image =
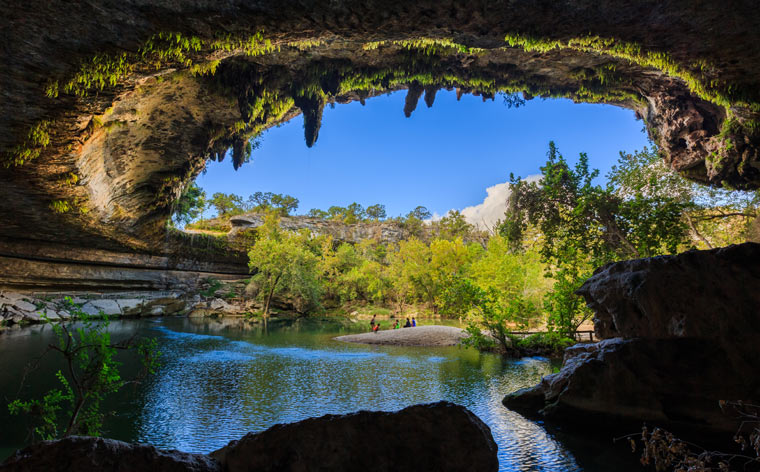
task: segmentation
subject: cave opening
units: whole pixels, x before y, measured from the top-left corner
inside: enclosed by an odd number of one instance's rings
[[[307,214],[310,209],[325,210],[334,205],[346,206],[355,201],[365,207],[375,204],[383,204],[389,216],[404,215],[421,204],[439,218],[452,210],[469,209],[471,223],[493,226],[506,209],[506,190],[509,173],[525,177],[536,175],[544,163],[549,141],[554,141],[573,163],[581,152],[589,153],[592,167],[600,168],[603,177],[607,174],[621,152],[639,150],[652,145],[632,111],[604,105],[576,104],[564,99],[524,100],[521,95],[498,94],[491,98],[440,90],[425,107],[422,99],[410,119],[402,111],[409,101],[409,91],[401,90],[366,100],[365,105],[356,102],[325,107],[319,141],[311,147],[304,146],[302,118],[295,118],[257,136],[249,161],[236,168],[229,150],[221,162],[208,162],[195,183],[206,191],[207,198],[218,192],[245,197],[257,191],[291,195],[300,201],[296,214]],[[213,217],[213,210],[207,208],[202,217]]]
[[[556,282],[566,282],[560,297],[531,293],[559,311],[595,310],[595,344],[571,347],[559,376],[551,363],[515,362],[531,373],[520,380],[490,377],[482,390],[447,381],[429,390],[427,380],[468,365],[506,366],[486,352],[452,363],[435,356],[413,357],[426,366],[411,401],[433,401],[428,392],[490,392],[471,405],[514,450],[498,457],[502,468],[610,470],[620,464],[578,463],[542,433],[543,427],[511,412],[522,411],[576,424],[649,421],[679,426],[687,433],[703,428],[727,437],[736,425],[714,406],[720,400],[745,399],[757,405],[758,245],[720,246],[760,238],[756,195],[730,192],[760,188],[760,89],[757,85],[760,33],[757,10],[751,2],[635,1],[583,2],[311,1],[233,0],[224,3],[196,1],[51,2],[15,0],[3,21],[4,67],[0,74],[0,215],[0,284],[4,321],[18,330],[52,302],[56,315],[64,305],[34,293],[79,292],[81,305],[126,317],[198,312],[205,318],[197,327],[190,318],[162,318],[162,342],[192,339],[222,348],[202,357],[201,377],[237,386],[217,393],[235,405],[248,405],[250,398],[225,396],[245,391],[264,391],[281,372],[251,376],[237,389],[240,367],[268,350],[238,351],[242,319],[228,325],[214,312],[244,291],[243,282],[267,252],[251,257],[247,227],[195,235],[166,224],[193,180],[208,166],[208,179],[220,168],[254,172],[267,161],[269,142],[280,132],[292,132],[290,142],[315,153],[338,136],[330,123],[342,109],[393,99],[394,114],[412,129],[433,102],[432,116],[448,101],[482,101],[509,116],[529,111],[544,99],[615,105],[637,129],[643,124],[660,154],[634,154],[610,191],[591,169],[602,164],[575,159],[579,152],[600,153],[556,139],[559,148],[544,149],[551,136],[534,140],[541,150],[519,153],[527,161],[556,163],[562,208],[552,214],[560,224],[569,214],[582,223],[552,232],[571,243],[548,248]],[[399,406],[374,402],[379,388],[372,375],[401,371],[369,355],[336,357],[337,363],[300,364],[315,355],[308,342],[302,347],[275,346],[274,353],[297,367],[286,377],[315,388],[317,401],[298,401],[288,421],[325,412],[298,408],[323,405],[331,382],[305,380],[301,373],[357,362],[356,378],[368,373],[366,408]],[[488,187],[502,183],[511,169],[502,165],[474,185],[461,185],[467,174],[435,191],[456,196],[450,189],[476,189],[476,198],[428,204],[424,195],[387,212],[405,223],[435,218],[414,206],[428,206],[436,213],[480,204]],[[535,181],[525,180],[515,205],[522,219],[509,220],[498,236],[541,244],[529,215],[544,204]],[[463,225],[436,228],[437,248],[463,258],[487,254],[489,244],[461,244],[451,235]],[[314,158],[276,171],[280,176],[297,170],[316,179],[315,167],[330,159]],[[541,277],[540,264],[518,259],[501,267]],[[356,201],[365,209],[384,200],[356,193],[337,204],[345,209]],[[500,265],[487,259],[472,276],[483,283],[498,279],[491,270]],[[217,404],[195,409],[199,421],[175,427],[187,431],[206,423]],[[191,409],[172,393],[153,406],[173,405],[172,418]],[[572,252],[565,265],[592,260],[578,271],[562,273],[556,259]],[[235,192],[296,193],[287,187],[267,188],[264,184]],[[420,159],[408,173],[417,179],[435,164]],[[233,191],[235,182],[255,179],[220,177],[219,193]],[[284,301],[299,314],[306,291]],[[184,363],[167,380],[187,385]],[[305,194],[302,209],[325,209],[332,201],[309,203]],[[211,334],[214,329],[234,331],[230,343]],[[503,433],[513,426],[532,433],[518,438]],[[622,144],[604,156],[641,148]],[[376,178],[384,173],[357,165],[357,170]],[[678,228],[679,239],[668,239],[664,228]],[[456,295],[477,292],[462,282]],[[516,304],[511,313],[530,310],[528,303]],[[340,397],[351,405],[351,383]],[[564,333],[572,335],[579,326],[566,322]],[[584,246],[590,234],[604,243]],[[671,169],[685,179],[673,186]],[[178,341],[177,359],[189,355]],[[642,201],[659,213],[640,212]],[[158,407],[158,430],[167,415]],[[151,320],[140,329],[156,334]],[[505,243],[502,254],[520,253]],[[553,464],[557,452],[570,461]],[[358,285],[363,273],[348,271]],[[314,263],[306,250],[294,254]],[[466,440],[449,449],[457,455]],[[339,183],[324,183],[333,194]],[[525,178],[535,170],[515,171]]]

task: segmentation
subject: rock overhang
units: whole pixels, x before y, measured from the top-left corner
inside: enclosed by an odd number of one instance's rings
[[[672,166],[697,181],[740,188],[757,188],[759,182],[757,65],[760,52],[746,45],[758,42],[760,15],[752,10],[726,12],[718,1],[696,7],[685,0],[662,5],[644,1],[587,5],[574,2],[416,2],[299,2],[235,1],[222,4],[188,0],[179,2],[128,2],[84,3],[70,9],[35,2],[15,3],[7,30],[7,68],[1,73],[4,119],[0,126],[0,144],[7,167],[0,171],[6,184],[0,191],[0,208],[7,216],[0,237],[28,239],[31,225],[37,240],[65,240],[74,245],[152,251],[165,235],[167,218],[181,189],[202,170],[208,158],[221,158],[231,148],[233,165],[241,165],[247,158],[246,142],[266,129],[304,113],[306,145],[315,144],[325,103],[366,99],[391,90],[410,89],[404,113],[412,113],[422,95],[430,106],[439,87],[491,97],[499,91],[613,104],[636,110]]]

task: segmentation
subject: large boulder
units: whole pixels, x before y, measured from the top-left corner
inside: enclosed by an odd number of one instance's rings
[[[256,471],[314,471],[318,470],[371,472],[376,471],[498,471],[497,447],[486,424],[465,408],[448,402],[439,403],[412,406],[395,413],[362,411],[347,415],[328,415],[291,424],[275,426],[262,433],[248,435],[211,454],[229,472]]]
[[[251,433],[208,456],[174,451],[162,451],[148,445],[132,444],[109,439],[86,437],[71,437],[56,441],[46,441],[18,451],[0,466],[0,472],[55,471],[100,472],[154,471],[168,472],[317,471],[391,471],[395,472],[428,470],[443,471],[498,471],[497,447],[486,424],[465,408],[448,402],[439,403],[412,406],[397,412],[373,412],[363,411],[346,415],[329,415],[284,425],[276,425],[261,433]]]
[[[738,336],[760,334],[760,244],[746,243],[707,251],[690,251],[677,255],[632,260],[609,264],[601,268],[578,290],[595,314],[594,320],[596,336],[600,338],[625,337],[646,337],[651,338],[688,337],[721,339],[732,342]]]
[[[222,470],[219,464],[208,456],[177,451],[161,451],[150,445],[131,444],[111,439],[74,436],[55,441],[45,441],[31,446],[17,452],[0,465],[0,472],[37,472],[41,471],[54,472],[122,472],[145,471],[178,472],[218,472]]]
[[[719,400],[741,400],[754,403],[760,400],[760,320],[760,244],[747,243],[715,250],[687,252],[679,255],[633,260],[610,264],[598,270],[579,290],[595,313],[596,335],[604,340],[596,344],[578,345],[568,349],[561,372],[544,377],[539,385],[507,395],[502,402],[509,408],[559,421],[588,420],[646,422],[685,429],[734,432],[738,425],[736,419],[723,414],[719,407]]]
[[[587,423],[591,421],[632,425],[647,422],[685,429],[695,427],[705,431],[736,431],[737,424],[734,417],[722,413],[718,403],[722,399],[736,399],[747,400],[760,398],[760,380],[756,375],[757,365],[732,359],[723,348],[713,341],[687,338],[673,340],[636,338],[632,339],[613,338],[594,344],[581,345],[569,349],[562,369],[558,373],[545,376],[539,385],[506,396],[502,402],[509,408],[529,413],[538,413],[556,421]]]

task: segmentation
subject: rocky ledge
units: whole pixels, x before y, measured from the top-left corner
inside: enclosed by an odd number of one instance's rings
[[[24,325],[46,322],[45,318],[50,321],[68,320],[74,308],[94,317],[108,316],[109,318],[184,315],[195,318],[211,316],[242,316],[249,313],[261,310],[262,305],[254,300],[240,295],[245,291],[247,279],[214,280],[199,281],[193,289],[161,291],[76,292],[73,296],[59,292],[30,292],[0,291],[0,330],[6,327],[16,328]]]
[[[428,470],[445,471],[498,471],[497,447],[487,425],[465,408],[446,401],[432,404],[411,406],[395,413],[362,411],[346,415],[329,415],[284,425],[276,425],[260,434],[251,433],[208,455],[159,450],[149,445],[131,444],[109,439],[86,437],[71,437],[56,441],[46,441],[17,452],[0,466],[0,472],[53,471],[108,472],[112,471],[157,470],[173,472],[261,471],[392,471],[396,472]]]
[[[735,431],[738,424],[734,418],[722,414],[717,403],[721,400],[741,400],[756,403],[760,398],[760,311],[760,244],[746,243],[719,249],[613,263],[599,269],[578,291],[594,311],[596,335],[604,340],[596,344],[581,344],[567,349],[561,372],[544,377],[539,385],[507,395],[503,402],[508,408],[557,420],[590,419],[647,422],[674,427],[696,428],[708,431]]]

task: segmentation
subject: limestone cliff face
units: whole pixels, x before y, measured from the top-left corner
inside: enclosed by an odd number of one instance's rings
[[[755,404],[760,398],[760,379],[756,376],[760,366],[760,269],[760,244],[746,243],[720,249],[614,263],[600,269],[579,290],[595,313],[596,335],[604,340],[596,344],[578,345],[566,351],[564,365],[559,373],[546,376],[539,385],[507,396],[504,400],[505,406],[530,413],[540,412],[548,418],[570,420],[577,418],[624,421],[734,432],[738,426],[735,418],[722,413],[718,405],[719,400],[740,400]]]
[[[360,101],[390,90],[410,88],[404,112],[412,113],[424,90],[428,106],[442,87],[492,98],[500,90],[534,96],[567,97],[577,101],[608,103],[636,110],[673,167],[698,181],[747,188],[760,186],[760,88],[757,81],[760,54],[760,13],[749,1],[726,7],[724,2],[617,0],[602,2],[550,1],[520,2],[400,0],[313,2],[271,0],[85,1],[75,3],[11,0],[4,10],[0,79],[0,181],[0,239],[28,241],[28,256],[33,256],[37,242],[165,256],[166,220],[181,189],[202,170],[208,158],[222,158],[228,148],[233,150],[233,166],[247,161],[245,141],[266,129],[303,113],[306,145],[314,145],[320,133],[330,132],[320,122],[325,103]]]
[[[365,222],[354,224],[350,224],[303,216],[294,216],[280,218],[280,226],[284,229],[292,231],[307,230],[314,236],[332,236],[335,241],[354,243],[358,243],[364,240],[374,240],[386,243],[396,243],[408,237],[407,232],[398,224],[391,222]],[[230,221],[232,228],[229,237],[234,238],[237,233],[242,230],[260,227],[264,222],[264,216],[256,212],[232,217]]]

